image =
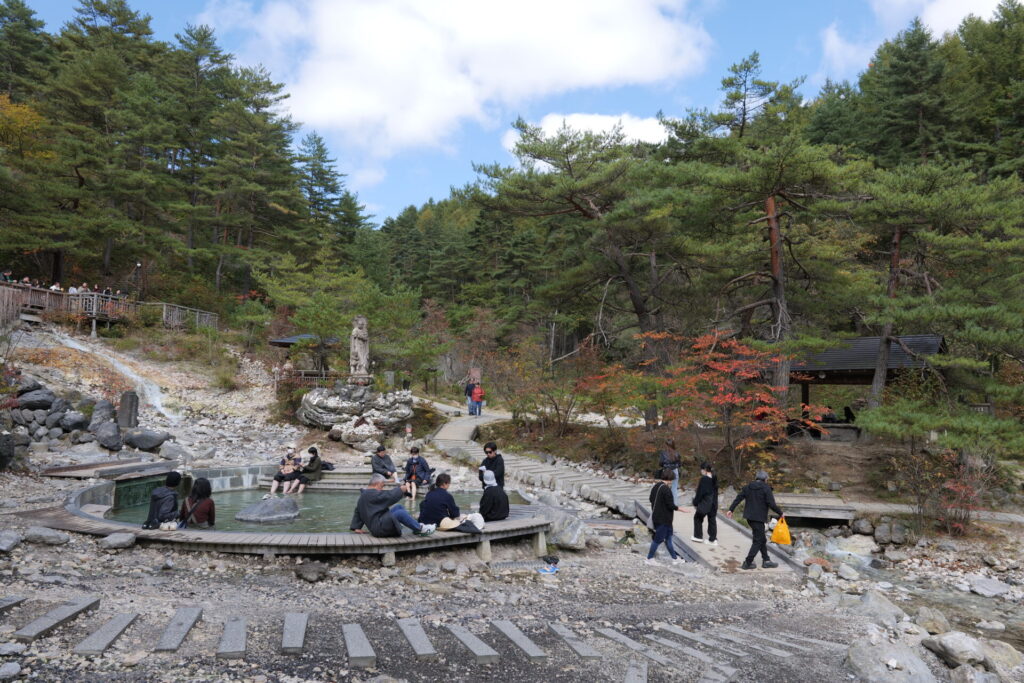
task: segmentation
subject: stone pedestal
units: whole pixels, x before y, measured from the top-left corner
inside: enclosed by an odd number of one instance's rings
[[[138,426],[138,416],[139,398],[137,394],[134,390],[130,390],[123,393],[117,410],[116,419],[118,426],[123,429],[133,428]]]

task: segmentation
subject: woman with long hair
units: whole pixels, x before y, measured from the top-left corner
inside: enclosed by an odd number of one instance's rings
[[[215,505],[212,499],[212,488],[210,482],[207,478],[197,478],[193,485],[191,492],[183,503],[179,519],[186,528],[209,528],[214,526],[215,520]]]

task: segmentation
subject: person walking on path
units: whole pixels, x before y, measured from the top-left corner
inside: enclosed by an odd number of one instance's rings
[[[479,382],[473,387],[472,394],[473,414],[476,416],[482,416],[482,406],[485,394],[482,384]]]
[[[472,396],[476,386],[476,382],[468,381],[465,387],[465,394],[467,405],[467,411],[468,415],[472,416],[476,414],[474,411],[474,405]]]
[[[672,496],[671,483],[675,475],[671,469],[666,468],[661,473],[661,481],[655,483],[650,493],[651,513],[651,520],[654,527],[654,535],[645,564],[652,565],[658,564],[655,558],[658,546],[664,542],[671,559],[673,565],[685,562],[675,553],[673,534],[673,520],[675,511],[686,512],[683,508],[677,506]]]
[[[740,502],[745,501],[743,514],[752,532],[753,542],[741,569],[747,570],[756,569],[754,561],[759,552],[762,557],[762,568],[776,568],[778,564],[771,561],[767,548],[767,539],[765,531],[769,508],[782,518],[783,513],[776,503],[771,488],[767,483],[769,477],[767,472],[761,470],[756,473],[755,480],[742,489],[730,506],[726,516],[732,519],[734,510]]]
[[[479,468],[479,478],[482,484],[485,469],[493,472],[498,486],[504,488],[504,474],[505,470],[502,456],[497,451],[497,447],[495,442],[487,442],[484,446],[485,457]]]
[[[697,542],[703,542],[703,520],[707,517],[707,541],[709,545],[717,546],[718,481],[710,463],[704,462],[701,466],[701,475],[693,501],[694,509],[694,530],[690,540]]]
[[[387,453],[387,449],[383,445],[379,445],[371,459],[371,467],[372,473],[381,475],[385,478],[394,482],[396,479],[396,468],[391,458]]]
[[[349,528],[356,533],[369,533],[375,537],[401,537],[401,526],[409,527],[416,535],[431,535],[437,528],[432,524],[422,524],[415,520],[400,502],[407,489],[407,485],[403,484],[388,491],[383,490],[387,478],[380,474],[374,473],[367,488],[362,489]]]
[[[505,520],[509,515],[510,510],[508,497],[503,488],[497,484],[494,474],[491,470],[486,470],[482,472],[485,489],[479,504],[479,511],[485,522]]]
[[[679,505],[679,479],[681,463],[681,457],[675,446],[674,440],[670,438],[665,440],[665,447],[659,452],[659,471],[667,469],[673,470],[674,474],[674,478],[671,485],[671,489],[674,501],[677,506]]]

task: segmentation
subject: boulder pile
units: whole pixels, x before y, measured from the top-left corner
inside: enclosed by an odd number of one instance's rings
[[[36,379],[27,375],[21,377],[12,394],[9,407],[0,412],[0,469],[6,468],[16,459],[25,458],[31,449],[38,448],[44,451],[63,442],[71,445],[93,443],[109,451],[119,451],[126,446],[152,452],[159,450],[160,446],[172,436],[167,432],[136,428],[122,431],[116,421],[115,407],[110,401],[72,395],[64,397],[45,387]]]
[[[331,389],[317,388],[304,395],[296,414],[301,423],[329,431],[328,437],[362,451],[372,451],[383,439],[387,433],[396,431],[413,416],[413,397],[411,391],[375,392],[370,387],[339,382]]]

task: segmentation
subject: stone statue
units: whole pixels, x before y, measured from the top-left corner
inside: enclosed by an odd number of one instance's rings
[[[360,315],[355,317],[354,324],[350,337],[350,375],[355,376],[369,376],[369,348],[367,324],[367,320],[365,316]]]

